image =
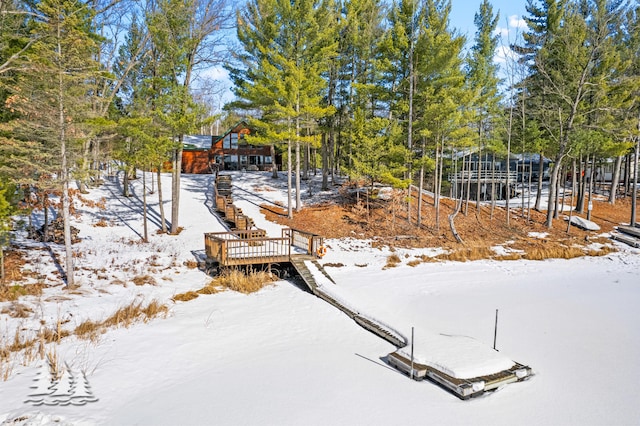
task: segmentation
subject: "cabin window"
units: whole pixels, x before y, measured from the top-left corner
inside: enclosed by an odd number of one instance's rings
[[[237,149],[238,147],[238,134],[236,133],[232,133],[228,136],[230,136],[230,148],[233,149]]]

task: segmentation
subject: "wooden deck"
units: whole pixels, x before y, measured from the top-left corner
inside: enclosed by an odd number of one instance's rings
[[[283,228],[281,237],[267,237],[265,231],[260,229],[248,230],[239,230],[228,232],[205,233],[204,237],[206,257],[209,261],[224,267],[257,264],[266,264],[290,262],[293,257],[300,256],[315,256],[323,241],[322,237],[314,234],[289,228]]]

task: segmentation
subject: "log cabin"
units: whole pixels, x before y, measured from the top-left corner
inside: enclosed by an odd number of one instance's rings
[[[211,173],[216,170],[269,170],[278,163],[279,156],[273,157],[270,145],[250,145],[245,140],[245,136],[251,133],[251,130],[245,121],[241,121],[219,136],[185,135],[183,139],[182,173],[204,174]]]

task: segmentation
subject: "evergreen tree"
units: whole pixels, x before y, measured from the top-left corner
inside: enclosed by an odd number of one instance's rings
[[[296,210],[301,209],[300,190],[300,145],[310,142],[310,137],[302,129],[312,129],[319,120],[331,113],[333,109],[322,102],[327,86],[323,74],[336,47],[335,42],[326,36],[332,32],[322,32],[325,19],[331,12],[331,5],[325,1],[306,0],[293,3],[269,0],[250,0],[238,17],[238,37],[245,51],[237,56],[240,67],[229,70],[236,85],[234,91],[239,100],[235,105],[240,108],[253,109],[259,113],[259,118],[251,121],[252,125],[258,129],[259,135],[247,138],[249,143],[270,140],[286,142],[288,163],[288,215],[292,216],[291,188],[292,172],[292,144],[295,145]]]
[[[99,38],[93,33],[91,24],[94,12],[88,4],[72,0],[44,0],[33,5],[33,9],[29,11],[33,18],[32,33],[35,40],[29,51],[29,69],[24,71],[19,82],[20,93],[14,104],[17,111],[25,118],[23,131],[27,139],[37,141],[45,147],[54,148],[58,152],[56,166],[58,188],[61,195],[61,211],[64,227],[66,282],[68,286],[74,286],[74,270],[70,226],[70,205],[69,186],[78,144],[87,137],[84,124],[90,110],[88,103],[88,83],[99,71],[99,64],[94,60],[99,46]]]
[[[528,87],[532,94],[533,107],[528,109],[544,129],[547,138],[553,141],[553,152],[555,159],[551,174],[546,225],[551,228],[553,217],[558,214],[555,208],[558,183],[563,161],[571,149],[571,141],[575,139],[573,134],[578,128],[592,126],[600,128],[607,126],[592,114],[593,108],[616,107],[609,102],[614,98],[608,96],[607,82],[615,71],[616,46],[612,43],[614,33],[619,25],[623,6],[621,1],[593,0],[577,2],[562,2],[546,0],[543,7],[532,7],[532,1],[528,4],[530,32],[524,35],[528,45],[520,49],[523,60],[527,60],[531,68]]]
[[[467,59],[467,79],[469,87],[474,95],[472,107],[478,144],[479,173],[483,173],[480,161],[484,150],[491,150],[492,143],[495,139],[493,134],[496,129],[496,121],[499,116],[499,108],[500,96],[498,90],[499,79],[498,75],[498,66],[494,62],[494,58],[499,41],[499,37],[495,32],[499,18],[499,14],[494,15],[492,6],[487,0],[483,0],[478,11],[475,15],[474,20],[476,28],[475,42]],[[478,179],[476,206],[479,212],[480,190],[480,179]]]
[[[8,199],[7,191],[10,187],[0,177],[0,279],[4,284],[5,277],[4,254],[5,250],[10,244],[11,217],[14,211],[13,207]]]

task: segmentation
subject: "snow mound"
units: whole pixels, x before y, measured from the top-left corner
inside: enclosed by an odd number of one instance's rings
[[[590,231],[596,231],[600,230],[600,226],[596,224],[596,223],[580,217],[576,216],[572,216],[571,218],[565,217],[565,221],[566,220],[570,221],[571,224],[580,228]]]

